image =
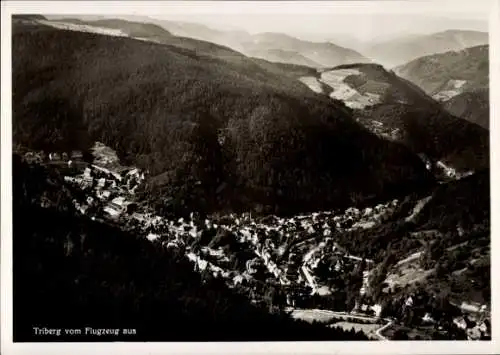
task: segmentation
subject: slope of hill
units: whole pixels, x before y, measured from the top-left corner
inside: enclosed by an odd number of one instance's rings
[[[451,51],[459,51],[464,49],[470,47],[488,44],[488,33],[475,31],[451,30],[441,32],[428,35],[414,36],[409,38],[399,39],[374,44],[365,50],[365,54],[377,62],[389,67],[401,65],[417,58],[429,55]]]
[[[275,62],[305,65],[313,67],[332,66],[348,63],[363,62],[369,62],[369,60],[356,51],[326,42],[314,42],[301,40],[281,33],[264,33],[253,35],[244,31],[228,30],[217,30],[201,24],[193,23],[162,20],[146,17],[137,17],[137,21],[143,21],[148,24],[153,24],[161,27],[178,37],[185,37],[209,42],[228,47],[249,56],[253,56]]]
[[[479,126],[453,116],[443,109],[440,104],[427,95],[417,86],[385,70],[382,66],[373,64],[356,64],[352,65],[344,65],[322,71],[318,79],[323,85],[330,87],[331,91],[317,85],[312,78],[308,77],[310,87],[313,91],[322,92],[337,100],[341,100],[354,110],[354,115],[358,121],[372,131],[383,136],[405,144],[418,154],[422,154],[434,162],[441,161],[445,165],[462,172],[487,167],[489,163],[488,154],[488,132]]]
[[[170,32],[169,32],[160,26],[154,24],[148,23],[136,22],[118,19],[106,19],[91,21],[84,21],[77,19],[68,18],[52,22],[58,22],[80,24],[86,24],[98,27],[116,29],[121,30],[129,36],[134,37],[152,39],[160,39],[171,36]]]
[[[444,106],[447,111],[456,116],[467,120],[470,122],[477,124],[486,129],[489,129],[489,118],[490,110],[489,89],[481,89],[468,92],[465,92],[453,97],[447,101],[443,103]]]
[[[429,95],[438,95],[445,91],[455,90],[439,100],[443,101],[461,93],[478,89],[487,88],[489,84],[489,49],[488,45],[483,45],[455,51],[421,57],[394,69],[396,74],[414,83],[420,87]]]
[[[275,74],[254,63],[231,63],[181,48],[125,38],[54,29],[47,27],[28,28],[15,25],[13,29],[13,55],[17,57],[13,69],[13,141],[36,148],[66,150],[89,147],[90,141],[100,141],[116,150],[122,159],[147,169],[155,177],[149,187],[155,192],[152,196],[159,199],[171,195],[179,195],[180,206],[209,210],[217,208],[262,208],[286,213],[295,210],[306,210],[364,202],[370,198],[383,199],[432,181],[422,162],[403,147],[377,138],[353,121],[349,111],[343,104],[314,93],[298,80]],[[40,60],[32,61],[33,56],[38,56]]]
[[[74,196],[64,186],[61,176],[43,167],[24,164],[19,156],[13,155],[13,237],[14,320],[13,337],[15,342],[50,341],[249,341],[290,340],[366,340],[363,334],[344,331],[294,320],[284,314],[271,314],[263,307],[254,306],[236,290],[230,290],[220,279],[208,278],[196,273],[181,249],[172,250],[124,232],[115,227],[92,221],[87,217],[76,215],[71,200]],[[82,329],[80,334],[37,334],[33,327],[63,329]],[[116,329],[116,333],[104,333],[103,329]],[[26,224],[26,215],[31,220]]]

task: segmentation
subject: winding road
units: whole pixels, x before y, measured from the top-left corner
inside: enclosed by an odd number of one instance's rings
[[[297,318],[301,318],[300,316],[308,315],[315,318],[326,317],[340,317],[349,319],[356,319],[360,320],[369,321],[375,323],[378,319],[370,316],[358,315],[345,312],[338,312],[329,310],[317,309],[293,309],[289,308],[285,309],[291,312],[292,317]],[[374,334],[376,335],[379,340],[390,340],[381,333],[393,324],[393,321],[390,319],[382,319],[387,322],[387,323],[376,330]]]

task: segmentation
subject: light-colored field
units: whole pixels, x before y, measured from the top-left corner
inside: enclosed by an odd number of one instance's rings
[[[298,319],[306,321],[312,323],[313,321],[320,322],[329,323],[334,317],[338,317],[334,314],[330,313],[319,310],[294,310],[291,315],[294,319]]]
[[[112,36],[127,37],[128,35],[122,31],[118,29],[113,29],[87,25],[61,22],[49,21],[38,21],[44,24],[56,28],[64,30],[76,31],[81,32],[85,32],[101,34]]]
[[[398,285],[402,287],[406,285],[421,281],[430,275],[434,270],[424,270],[420,268],[414,264],[407,264],[401,267],[395,272],[389,274],[386,279],[385,282],[391,287],[395,285]]]
[[[299,80],[309,87],[311,90],[317,93],[324,93],[323,86],[324,85],[315,78],[315,77],[310,76],[308,77],[301,77]]]
[[[334,69],[336,70],[326,71],[321,74],[321,81],[332,88],[334,90],[330,95],[331,98],[343,101],[348,106],[352,108],[362,108],[373,105],[379,102],[380,98],[378,94],[368,92],[364,95],[344,82],[345,78],[352,75],[358,76],[362,74],[358,69]]]

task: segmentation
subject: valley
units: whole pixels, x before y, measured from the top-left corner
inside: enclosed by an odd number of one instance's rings
[[[33,342],[29,324],[41,324],[57,309],[66,311],[54,318],[55,326],[70,327],[81,321],[95,328],[118,327],[138,328],[138,341],[491,340],[490,211],[489,133],[483,113],[470,106],[483,101],[475,95],[485,88],[484,67],[485,46],[461,49],[461,53],[434,53],[390,71],[355,51],[330,43],[312,42],[273,32],[255,34],[215,31],[183,23],[147,22],[106,19],[91,21],[24,16],[13,18],[13,115],[14,275],[17,296],[15,338]],[[421,74],[429,63],[438,63],[430,77]],[[46,302],[42,310],[31,303],[33,296]],[[453,67],[460,64],[468,78],[454,74]]]

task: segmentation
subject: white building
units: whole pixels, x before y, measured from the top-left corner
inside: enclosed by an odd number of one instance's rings
[[[152,233],[148,234],[147,238],[149,241],[153,241],[159,238],[160,236],[156,234],[155,234]]]
[[[382,308],[380,304],[376,304],[370,307],[370,309],[374,312],[376,317],[380,317],[381,311],[382,313]]]
[[[464,318],[462,317],[458,317],[454,319],[453,318],[453,322],[457,327],[461,329],[465,329],[467,328],[467,324]]]
[[[426,323],[435,323],[435,321],[429,313],[427,313],[422,317],[422,321]]]
[[[99,188],[103,188],[105,187],[106,179],[104,178],[100,178],[98,181],[97,187]]]

